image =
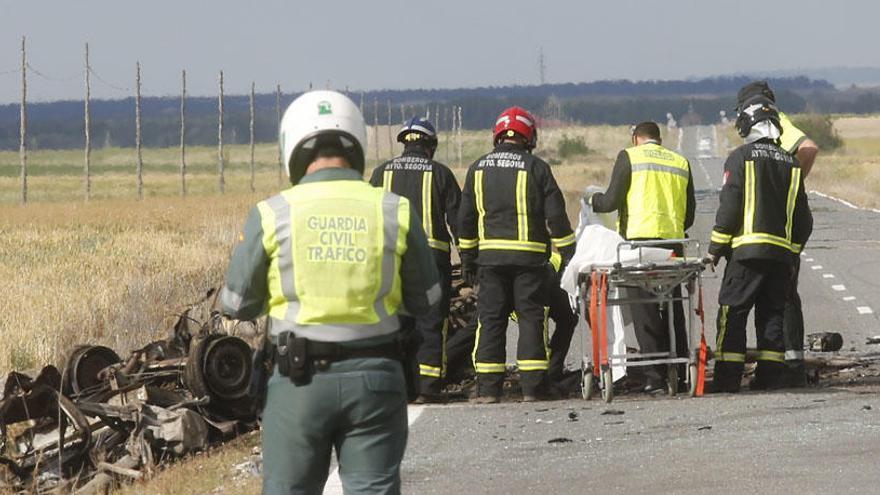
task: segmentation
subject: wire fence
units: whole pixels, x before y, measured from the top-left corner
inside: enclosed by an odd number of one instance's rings
[[[37,175],[30,170],[28,158],[36,139],[29,134],[28,107],[28,84],[31,79],[37,79],[56,85],[71,85],[81,81],[83,94],[82,133],[83,142],[82,183],[81,197],[87,201],[93,198],[93,179],[101,173],[93,166],[93,153],[92,82],[132,99],[134,122],[134,144],[131,158],[123,157],[118,159],[126,164],[134,160],[135,166],[130,169],[135,198],[143,199],[145,184],[143,174],[146,160],[143,149],[144,135],[142,99],[142,65],[137,61],[132,69],[133,85],[113,81],[94,68],[89,59],[89,44],[84,45],[83,69],[72,74],[55,74],[40,67],[35,67],[28,59],[27,38],[21,37],[21,62],[19,67],[0,71],[0,77],[21,76],[21,97],[19,105],[19,200],[23,205],[33,200],[28,190],[28,178]],[[397,153],[395,136],[397,128],[395,103],[390,99],[384,101],[374,98],[364,104],[365,93],[360,92],[360,108],[368,125],[368,142],[365,151],[369,164],[375,164],[393,157]],[[413,115],[422,115],[434,121],[447,163],[462,164],[461,106],[425,103],[400,104],[400,123]],[[255,141],[257,124],[273,126],[272,133],[277,136],[283,111],[282,104],[283,96],[281,83],[274,87],[274,108],[271,117],[258,115],[256,104],[256,84],[252,81],[248,86],[248,153],[241,164],[246,166],[248,173],[240,175],[247,181],[246,190],[255,191]],[[179,145],[177,163],[177,193],[184,198],[191,190],[192,164],[187,155],[187,72],[181,70],[179,118]],[[216,122],[216,193],[223,194],[227,188],[227,179],[238,179],[238,175],[226,176],[230,162],[228,144],[224,143],[225,92],[223,71],[218,71]],[[285,179],[282,151],[276,142],[269,168],[276,168],[277,186],[283,186]],[[168,174],[168,148],[163,151],[163,173]],[[6,194],[0,194],[0,201],[10,196],[8,181],[0,187],[7,189]],[[168,128],[162,128],[163,135],[168,133]],[[345,90],[354,99],[358,97]],[[66,163],[68,176],[70,164]],[[10,167],[8,163],[0,166]]]

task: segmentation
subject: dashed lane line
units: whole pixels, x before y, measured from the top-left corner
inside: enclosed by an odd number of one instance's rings
[[[857,309],[858,313],[862,315],[873,314],[873,309],[867,306],[859,306],[855,309]]]
[[[835,275],[830,273],[825,273],[824,275],[823,273],[823,278],[826,279],[831,279],[835,278]]]
[[[845,285],[839,284],[835,285],[833,285],[831,286],[832,290],[837,291],[839,292],[846,291],[846,289]]]
[[[814,265],[810,267],[812,268],[810,269],[815,270],[820,270],[824,268],[822,265]]]
[[[854,296],[846,296],[842,298],[843,300],[848,302],[856,300],[856,297]]]

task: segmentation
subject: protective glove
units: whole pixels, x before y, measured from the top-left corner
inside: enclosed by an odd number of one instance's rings
[[[476,253],[465,251],[460,251],[461,265],[461,271],[464,284],[471,287],[475,287],[477,280],[477,274],[478,266],[476,260]]]

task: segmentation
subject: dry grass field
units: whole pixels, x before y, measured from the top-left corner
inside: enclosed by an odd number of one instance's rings
[[[843,146],[835,151],[821,150],[816,162],[806,182],[807,189],[819,191],[848,201],[860,207],[880,208],[880,116],[838,116],[833,119],[834,128],[843,140]],[[719,130],[719,136],[726,136],[731,146],[736,146],[742,142],[732,126]]]
[[[834,126],[844,142],[844,147],[831,153],[821,153],[807,181],[807,187],[812,190],[816,190],[844,199],[861,207],[880,208],[880,117],[839,117],[834,120]]]

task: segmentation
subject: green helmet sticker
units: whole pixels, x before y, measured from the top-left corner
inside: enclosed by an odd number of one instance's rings
[[[328,101],[322,101],[318,103],[318,114],[321,115],[328,115],[332,114],[332,107],[330,102]]]

